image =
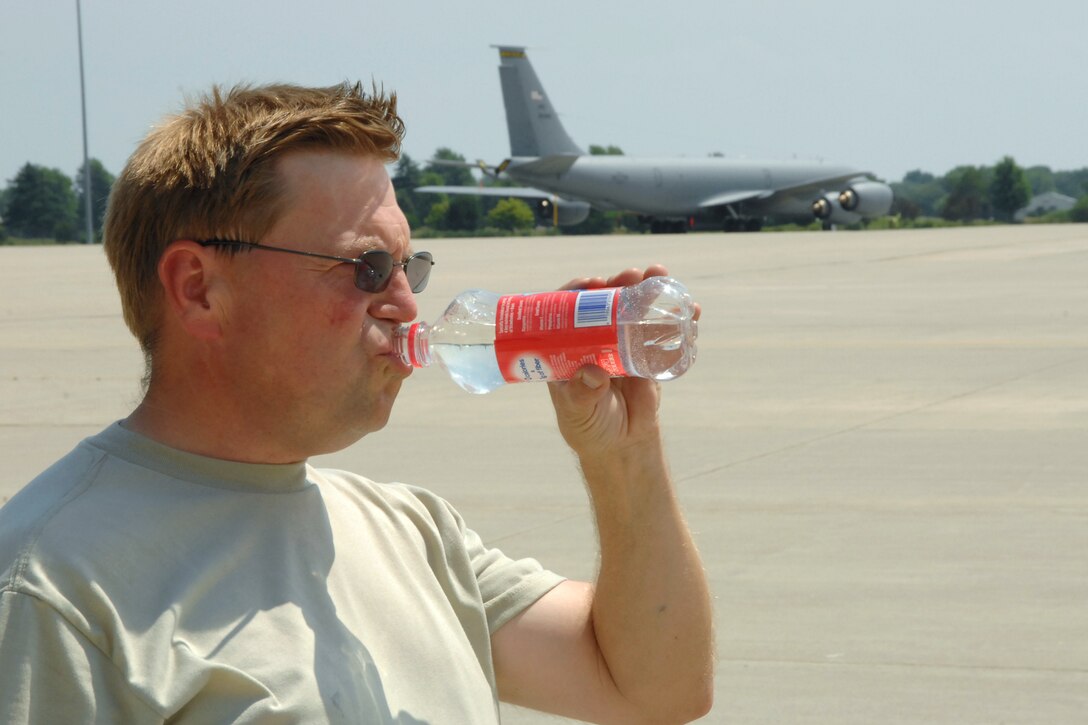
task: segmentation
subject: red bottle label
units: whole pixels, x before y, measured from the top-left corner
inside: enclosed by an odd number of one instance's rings
[[[594,290],[566,291],[500,297],[496,312],[496,358],[506,382],[567,380],[584,364],[596,364],[615,377],[625,375],[618,349],[617,318],[618,287]]]

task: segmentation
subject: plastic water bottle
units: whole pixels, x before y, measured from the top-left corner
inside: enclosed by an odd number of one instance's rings
[[[500,296],[483,290],[469,290],[456,297],[440,318],[430,325],[424,322],[402,325],[394,330],[394,350],[406,364],[424,368],[436,360],[458,385],[472,393],[487,393],[507,383],[566,380],[587,363],[598,365],[614,376],[635,376],[667,381],[685,373],[695,361],[697,330],[694,303],[685,286],[671,277],[652,277],[630,287]]]

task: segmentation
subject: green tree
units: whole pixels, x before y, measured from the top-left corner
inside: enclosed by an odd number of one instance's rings
[[[34,165],[28,162],[20,170],[12,182],[7,198],[5,220],[9,233],[17,236],[37,238],[53,238],[59,241],[73,241],[76,236],[76,197],[71,179],[60,170]]]
[[[1031,187],[1033,196],[1049,192],[1057,191],[1054,174],[1048,166],[1035,166],[1025,169],[1024,173]]]
[[[948,190],[948,194],[941,206],[941,216],[946,219],[956,221],[969,221],[984,218],[989,215],[985,178],[981,169],[971,166],[961,166],[949,172],[942,181]]]
[[[450,231],[472,231],[478,228],[480,217],[480,205],[478,197],[457,195],[450,197],[438,194],[439,200],[432,205],[425,219],[425,225],[435,230]]]
[[[3,189],[0,189],[0,240],[6,239],[7,234],[5,224],[5,220],[7,212],[7,205],[12,189],[10,181]]]
[[[109,195],[115,179],[97,159],[91,158],[89,164],[91,174],[92,220],[96,237],[96,241],[101,239],[101,232]],[[77,198],[77,217],[83,221],[85,213],[85,183],[84,168],[82,164],[74,180],[74,185]]]
[[[499,201],[487,215],[488,224],[495,227],[512,231],[531,229],[535,224],[535,216],[532,209],[524,202],[515,198],[507,198]]]
[[[1088,167],[1072,171],[1060,171],[1054,173],[1054,178],[1057,189],[1059,192],[1074,198],[1079,198],[1083,195],[1088,194]]]
[[[937,181],[937,178],[932,174],[919,169],[908,172],[905,174],[902,181],[906,184],[927,184]]]
[[[1088,195],[1081,197],[1070,211],[1070,219],[1074,222],[1083,223],[1088,222]]]
[[[395,195],[398,206],[404,214],[410,228],[414,228],[420,226],[421,218],[415,202],[419,195],[404,189],[395,189]]]
[[[403,153],[400,157],[395,165],[391,180],[395,189],[399,190],[404,189],[412,189],[421,185],[422,171],[417,163],[406,153]]]
[[[1031,187],[1023,169],[1017,165],[1012,157],[1006,155],[995,167],[989,189],[991,204],[998,218],[1007,222],[1012,221],[1016,211],[1026,206],[1031,198]]]
[[[412,198],[416,215],[420,220],[425,220],[433,208],[435,204],[439,202],[442,196],[438,194],[426,193],[419,193],[412,191]],[[441,175],[431,171],[423,171],[418,182],[420,186],[429,186],[442,185],[446,182]]]
[[[455,152],[448,148],[443,147],[436,150],[431,162],[426,166],[425,171],[438,174],[442,179],[441,185],[463,186],[475,184],[475,180],[468,166],[464,156]],[[438,160],[452,163],[434,163]]]
[[[624,155],[624,153],[620,147],[613,145],[604,146],[593,144],[589,145],[589,155]]]
[[[896,191],[893,184],[893,202],[890,211],[890,215],[899,217],[903,219],[916,219],[922,215],[922,208],[920,204],[905,194]]]
[[[464,195],[456,195],[449,200],[449,208],[445,216],[445,228],[454,231],[473,231],[479,227],[481,216],[480,197]]]
[[[893,213],[909,219],[920,217],[930,217],[939,215],[940,201],[947,193],[940,180],[932,174],[919,170],[914,170],[905,174],[901,182],[891,182],[893,193]]]
[[[449,198],[442,194],[441,198],[432,205],[428,213],[424,219],[424,224],[431,229],[441,230],[446,228],[446,217],[449,211],[450,205]]]
[[[423,185],[423,173],[418,164],[407,154],[402,154],[395,166],[391,179],[398,204],[411,227],[418,227],[429,211],[435,200],[429,195],[415,192],[416,188]]]

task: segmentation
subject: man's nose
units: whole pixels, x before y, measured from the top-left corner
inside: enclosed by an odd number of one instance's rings
[[[375,309],[374,316],[380,318],[393,320],[399,322],[411,322],[418,316],[418,310],[415,295],[412,291],[403,267],[395,267],[390,278],[387,288],[373,297],[372,305]]]

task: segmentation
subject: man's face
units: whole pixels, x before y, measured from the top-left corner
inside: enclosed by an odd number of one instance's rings
[[[248,407],[244,415],[290,460],[337,450],[384,426],[402,381],[412,372],[391,353],[391,331],[395,325],[413,320],[418,310],[402,268],[395,269],[388,287],[380,293],[365,293],[354,286],[354,266],[329,260],[255,250],[238,254],[230,265],[229,309],[224,330],[225,360],[237,366],[231,373],[238,396],[231,402]],[[386,250],[399,262],[410,255],[410,231],[381,160],[326,151],[303,151],[290,153],[278,162],[278,171],[286,186],[286,211],[260,243],[292,249],[355,258],[369,250]]]

